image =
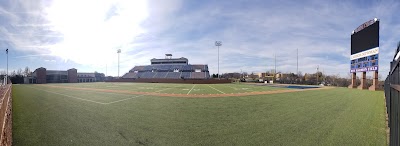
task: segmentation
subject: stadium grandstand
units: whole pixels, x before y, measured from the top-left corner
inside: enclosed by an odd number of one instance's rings
[[[165,79],[210,79],[209,69],[208,71],[208,65],[192,65],[188,63],[188,59],[183,57],[179,58],[172,58],[172,54],[165,54],[165,59],[154,59],[156,58],[151,59],[151,65],[147,65],[137,66],[133,67],[129,72],[122,76],[123,79],[131,79],[144,78]]]

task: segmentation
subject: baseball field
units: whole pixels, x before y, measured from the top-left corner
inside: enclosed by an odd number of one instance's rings
[[[385,110],[383,91],[370,91],[341,88],[294,89],[278,87],[262,86],[251,84],[172,84],[150,83],[87,83],[71,84],[19,85],[13,85],[13,145],[20,145],[386,145]]]

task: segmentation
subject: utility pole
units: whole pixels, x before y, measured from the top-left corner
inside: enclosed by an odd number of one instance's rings
[[[243,77],[243,73],[241,68],[241,77],[239,78],[243,78],[242,75]]]
[[[298,48],[297,50],[297,70],[296,74],[299,75],[298,66]]]
[[[273,77],[274,81],[275,81],[277,69],[276,71],[276,54],[274,54],[274,64],[275,68],[274,73],[274,79]]]
[[[318,84],[318,80],[319,74],[318,76],[319,68],[319,64],[317,67],[317,75],[316,73],[317,77],[317,86]]]
[[[241,81],[244,77],[243,76],[243,72],[241,68],[241,71],[239,81],[239,85]]]
[[[323,68],[322,71],[323,82],[326,83],[326,78],[325,73]]]
[[[8,48],[6,49],[7,59],[7,68],[6,79],[5,83],[8,84],[8,73],[9,75],[8,70]]]
[[[118,56],[118,78],[119,78],[120,64],[120,58],[119,60],[120,57],[121,49],[119,49],[117,50]]]
[[[220,79],[219,68],[219,48],[222,44],[222,42],[220,41],[215,41],[215,46],[219,47],[218,48],[218,79]]]

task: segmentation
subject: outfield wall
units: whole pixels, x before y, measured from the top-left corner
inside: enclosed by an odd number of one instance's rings
[[[11,83],[1,87],[0,92],[0,117],[0,135],[1,133],[0,141],[0,145],[3,146],[11,146],[12,144],[12,85]]]
[[[140,78],[138,79],[118,79],[108,80],[105,82],[132,82],[149,83],[175,83],[192,84],[216,84],[227,83],[231,83],[232,81],[228,79],[223,79],[219,80],[215,79],[148,79]]]

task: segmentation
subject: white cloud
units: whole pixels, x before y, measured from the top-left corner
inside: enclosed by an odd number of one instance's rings
[[[47,60],[47,59],[43,61],[48,62],[50,62],[55,63],[57,61],[55,60]]]
[[[255,72],[273,69],[273,54],[278,54],[278,70],[285,72],[294,72],[296,67],[296,57],[295,50],[299,48],[299,69],[303,72],[315,72],[315,68],[319,65],[326,72],[330,74],[339,74],[343,76],[347,76],[349,68],[350,40],[350,32],[364,22],[375,17],[383,19],[393,16],[397,3],[393,1],[376,6],[372,5],[361,7],[351,2],[344,2],[338,3],[333,1],[327,2],[309,1],[304,3],[308,7],[300,7],[298,2],[287,2],[267,7],[243,8],[239,6],[229,7],[219,3],[202,5],[197,9],[179,14],[174,14],[160,24],[165,29],[153,28],[157,30],[168,30],[155,33],[151,41],[156,43],[163,47],[174,48],[162,53],[172,53],[188,57],[192,62],[209,64],[211,72],[215,73],[217,69],[216,47],[212,45],[215,40],[220,40],[224,43],[221,49],[221,72],[237,72],[240,68]],[[381,56],[381,72],[386,72],[388,60]],[[396,28],[396,24],[381,21],[382,26]],[[382,35],[381,40],[385,41],[393,39],[393,37]],[[191,32],[202,33],[198,37],[192,38]],[[381,34],[400,34],[385,31],[383,29]],[[250,62],[248,58],[252,58],[263,63]],[[393,48],[394,44],[390,43],[384,48]],[[149,54],[148,59],[158,54]],[[154,46],[145,42],[143,46]],[[232,56],[238,57],[232,63]],[[381,52],[386,57],[386,49]],[[377,7],[380,7],[378,12]]]
[[[97,1],[93,0],[83,1],[74,0],[70,1],[35,2],[13,1],[10,10],[0,6],[0,15],[10,20],[11,28],[0,24],[0,39],[8,40],[17,49],[35,54],[49,54],[60,57],[67,61],[72,61],[90,68],[104,68],[106,63],[112,75],[117,75],[117,57],[116,50],[121,47],[121,74],[127,71],[135,65],[148,64],[151,58],[161,58],[166,53],[172,53],[176,57],[187,57],[192,64],[209,64],[211,73],[217,73],[217,56],[214,41],[221,40],[223,44],[220,51],[220,72],[237,72],[241,69],[248,72],[259,72],[274,69],[274,54],[278,55],[277,64],[278,71],[287,72],[296,72],[296,49],[299,49],[299,70],[305,73],[315,72],[315,68],[319,65],[326,73],[347,76],[349,68],[350,40],[350,32],[364,22],[375,17],[381,18],[381,57],[380,68],[382,73],[387,72],[388,65],[400,33],[399,16],[395,15],[399,10],[399,1],[382,1],[359,5],[350,1],[319,1],[315,0],[298,2],[294,1],[271,1],[243,3],[236,1],[220,1],[209,3],[205,2],[173,0],[163,1],[150,0],[146,1],[132,1],[128,0],[108,1]]]
[[[140,26],[140,24],[147,16],[146,1],[131,1],[127,0],[125,1],[71,1],[55,1],[47,11],[47,18],[53,26],[52,29],[64,35],[63,41],[54,45],[51,49],[51,53],[62,58],[83,64],[91,64],[96,65],[105,63],[113,60],[106,60],[119,48],[125,50],[127,44],[136,36],[145,32]],[[114,11],[112,16],[108,16],[111,8]]]

